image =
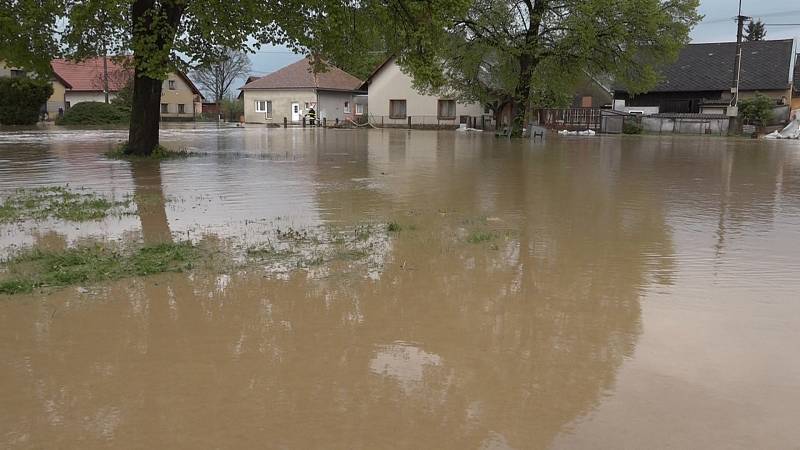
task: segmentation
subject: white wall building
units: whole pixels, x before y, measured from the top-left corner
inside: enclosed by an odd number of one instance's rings
[[[368,93],[369,121],[376,125],[393,126],[408,126],[410,117],[412,126],[455,126],[461,123],[476,123],[483,116],[492,116],[482,105],[475,103],[460,103],[449,97],[440,97],[423,94],[414,89],[411,76],[403,73],[393,57],[388,59],[372,73],[365,83]]]
[[[329,66],[326,71],[315,75],[312,71],[309,58],[304,58],[277,71],[252,81],[240,88],[243,92],[245,122],[281,125],[284,119],[292,123],[300,123],[304,117],[309,121],[312,108],[318,120],[326,119],[330,125],[337,121],[355,120],[360,113],[356,109],[354,98],[360,93],[361,80],[333,66]]]

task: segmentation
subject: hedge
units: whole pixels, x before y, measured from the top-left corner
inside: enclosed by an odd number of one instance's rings
[[[41,107],[45,104],[53,92],[52,84],[45,80],[39,80],[23,77],[0,77],[0,124],[8,125],[27,125],[34,124],[39,120]]]
[[[62,125],[97,125],[120,124],[125,124],[129,122],[130,116],[129,112],[124,108],[114,104],[108,104],[101,102],[81,102],[72,106],[64,113],[63,117],[57,119],[55,124]]]

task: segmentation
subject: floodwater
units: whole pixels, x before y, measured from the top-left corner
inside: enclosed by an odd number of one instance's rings
[[[117,197],[136,192],[151,200],[135,214],[82,224],[54,221],[0,226],[0,252],[33,245],[64,247],[95,239],[155,241],[166,239],[219,240],[236,248],[264,241],[277,229],[338,229],[397,221],[404,230],[390,233],[376,224],[368,263],[325,264],[288,270],[262,266],[162,275],[0,298],[0,448],[528,449],[533,448],[799,448],[800,424],[800,143],[680,137],[549,138],[543,144],[448,132],[388,130],[326,131],[294,129],[178,127],[161,131],[165,146],[207,152],[207,156],[149,164],[107,160],[99,155],[125,138],[125,131],[49,130],[0,132],[0,193],[23,187],[66,184]],[[469,238],[478,230],[489,234],[485,242]]]

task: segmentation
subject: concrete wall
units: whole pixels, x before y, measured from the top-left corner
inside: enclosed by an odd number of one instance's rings
[[[384,120],[389,122],[389,101],[394,99],[401,100],[406,99],[406,112],[408,116],[426,116],[435,122],[438,112],[438,100],[448,98],[420,94],[413,88],[412,79],[409,75],[403,73],[398,65],[392,60],[383,66],[371,80],[368,91],[368,102],[370,121],[380,123],[381,116],[385,116]],[[456,124],[458,121],[458,117],[463,115],[472,116],[480,116],[484,114],[484,109],[482,105],[474,103],[468,104],[456,103]],[[402,119],[397,122],[404,122]]]
[[[250,123],[267,123],[282,124],[285,116],[290,123],[292,119],[291,108],[291,104],[295,102],[300,103],[300,110],[301,116],[307,113],[306,102],[310,107],[315,105],[317,100],[316,94],[313,89],[277,90],[259,90],[249,89],[244,91],[244,100],[245,122]],[[255,112],[255,101],[260,100],[272,101],[272,119],[267,119],[265,112]]]
[[[728,127],[728,119],[698,119],[694,118],[690,119],[663,118],[643,116],[641,122],[642,128],[645,132],[654,133],[698,134],[713,134],[722,135],[727,133]]]
[[[333,123],[337,119],[341,122],[347,119],[354,119],[355,108],[354,95],[350,92],[319,91],[319,119],[326,118],[329,123]],[[344,112],[344,103],[349,101],[349,112]]]

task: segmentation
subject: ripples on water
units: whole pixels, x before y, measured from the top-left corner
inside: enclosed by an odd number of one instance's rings
[[[185,447],[390,448],[686,447],[691,445],[778,448],[796,444],[800,370],[796,352],[800,326],[800,144],[689,137],[612,137],[553,139],[536,143],[446,132],[387,130],[291,130],[189,125],[162,130],[163,145],[205,152],[209,155],[140,166],[100,156],[126,138],[126,131],[48,129],[0,132],[0,196],[18,188],[68,184],[116,197],[145,192],[167,200],[156,213],[79,224],[52,222],[0,225],[0,249],[57,241],[72,244],[88,237],[124,239],[154,231],[256,242],[277,227],[350,227],[398,220],[406,230],[379,238],[380,272],[352,279],[327,268],[292,272],[276,279],[241,271],[212,275],[197,273],[128,280],[96,287],[0,300],[0,353],[2,357],[0,435],[1,447]],[[485,243],[469,244],[470,232],[491,230],[494,237]]]

